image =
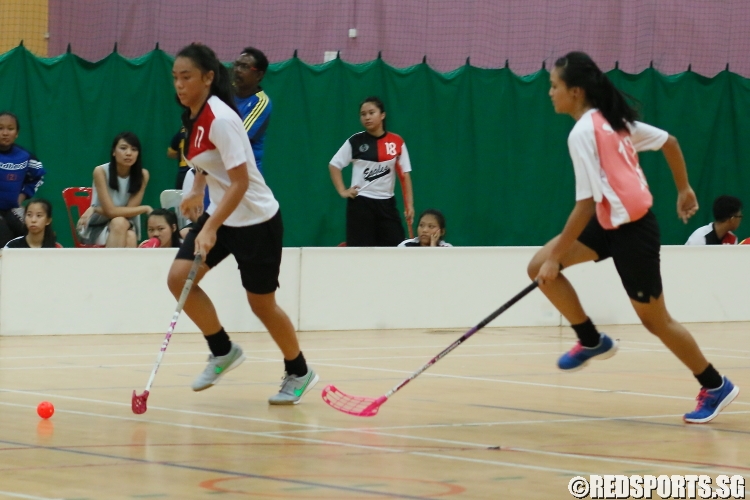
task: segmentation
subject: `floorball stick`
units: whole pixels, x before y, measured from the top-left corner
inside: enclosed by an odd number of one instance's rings
[[[159,353],[155,364],[145,388],[145,391],[141,394],[137,394],[134,389],[132,399],[132,411],[136,414],[144,414],[147,410],[147,400],[150,393],[150,389],[170,340],[177,321],[192,287],[193,282],[198,269],[202,261],[201,254],[196,255],[181,293],[178,303]]]
[[[372,398],[349,395],[339,390],[333,385],[329,385],[322,390],[322,398],[328,405],[341,412],[360,417],[370,417],[376,415],[380,407],[395,393],[457,347],[466,340],[488,324],[537,287],[538,283],[534,281],[520,292],[453,343],[406,379],[379,398]]]

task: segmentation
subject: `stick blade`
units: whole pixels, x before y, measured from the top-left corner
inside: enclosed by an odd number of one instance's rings
[[[132,397],[132,410],[134,414],[144,414],[147,410],[147,400],[149,395],[149,391],[144,391],[141,395],[137,395],[134,389]]]
[[[351,415],[361,417],[371,417],[376,415],[380,407],[387,399],[384,395],[376,399],[349,395],[339,390],[334,385],[328,385],[323,390],[321,396],[326,403],[333,408],[341,412]]]

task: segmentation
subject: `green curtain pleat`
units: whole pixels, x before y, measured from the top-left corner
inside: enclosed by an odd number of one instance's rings
[[[364,64],[350,64],[337,60],[314,67],[295,58],[271,65],[262,85],[274,103],[263,162],[266,179],[280,202],[285,222],[285,246],[334,246],[345,239],[345,202],[333,189],[326,165],[348,136],[362,130],[358,116],[359,103],[372,94],[386,103],[387,128],[405,138],[412,162],[416,211],[437,207],[447,216],[448,241],[456,245],[541,245],[560,231],[574,203],[574,178],[566,142],[573,120],[554,113],[547,93],[549,73],[545,70],[521,78],[507,69],[481,69],[467,65],[449,73],[436,73],[426,63],[399,70],[378,59]],[[181,125],[171,79],[172,57],[158,49],[136,59],[126,59],[115,53],[96,63],[88,62],[72,54],[40,59],[21,46],[0,56],[0,109],[17,113],[22,124],[18,144],[33,150],[49,172],[38,194],[54,202],[54,227],[63,246],[73,246],[60,191],[68,186],[91,186],[93,167],[108,161],[113,136],[130,129],[142,139],[144,165],[152,174],[144,202],[157,208],[161,190],[173,188],[177,163],[165,157],[170,138]],[[654,210],[660,222],[663,244],[682,244],[694,228],[712,221],[711,203],[720,193],[743,197],[750,186],[750,142],[743,138],[750,128],[750,81],[727,70],[710,79],[691,72],[668,76],[649,69],[633,76],[614,69],[608,73],[617,86],[638,100],[643,120],[667,130],[681,142],[692,184],[703,208],[686,226],[675,217],[676,190],[670,173],[661,153],[641,153],[640,159],[655,198]],[[351,168],[343,172],[348,183]]]

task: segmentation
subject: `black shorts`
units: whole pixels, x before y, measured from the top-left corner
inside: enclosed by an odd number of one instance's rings
[[[216,244],[207,255],[205,263],[211,269],[231,254],[235,257],[241,275],[242,285],[248,292],[256,294],[266,294],[274,292],[279,286],[278,280],[281,261],[283,233],[283,225],[280,210],[270,220],[259,224],[240,227],[234,227],[223,225],[218,229]],[[210,216],[204,213],[190,229],[177,254],[176,259],[194,260],[194,240]]]
[[[656,218],[650,210],[645,216],[636,221],[622,225],[615,229],[606,230],[600,225],[595,214],[577,240],[597,253],[598,257],[597,262],[612,257],[616,268],[628,296],[637,302],[648,303],[651,297],[657,298],[661,296],[663,290],[660,272],[660,232]]]
[[[404,230],[399,212],[396,205],[395,197],[384,199],[372,199],[361,195],[354,198],[347,199],[346,224],[346,240],[347,246],[362,247],[397,246],[405,239]]]

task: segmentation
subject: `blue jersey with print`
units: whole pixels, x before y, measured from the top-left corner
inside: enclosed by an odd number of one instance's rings
[[[257,93],[246,98],[234,97],[234,101],[239,111],[246,132],[249,138],[258,169],[263,173],[262,168],[262,162],[264,151],[264,141],[271,114],[272,108],[271,100],[263,90],[259,90]]]
[[[18,207],[18,198],[21,193],[25,194],[27,198],[33,197],[37,190],[43,183],[43,178],[45,171],[41,163],[29,152],[14,144],[8,151],[0,151],[0,210],[9,210]]]

